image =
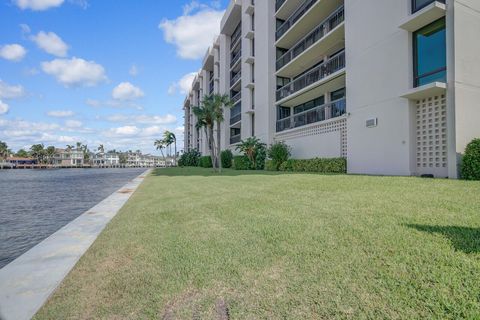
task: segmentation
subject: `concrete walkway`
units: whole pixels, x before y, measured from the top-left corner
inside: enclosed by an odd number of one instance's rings
[[[23,320],[31,319],[46,301],[91,245],[109,222],[119,211],[151,170],[147,170],[145,173],[131,181],[119,190],[21,256],[0,270],[0,320]]]

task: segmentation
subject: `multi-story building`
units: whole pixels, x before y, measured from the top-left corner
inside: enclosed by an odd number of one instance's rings
[[[84,154],[83,150],[79,149],[56,149],[55,154],[53,158],[53,164],[59,166],[65,166],[69,167],[74,166],[82,166],[86,164],[84,160]]]
[[[480,2],[472,0],[293,0],[231,0],[221,24],[221,33],[207,53],[200,70],[185,101],[185,150],[196,149],[206,154],[208,149],[203,129],[198,129],[191,107],[200,105],[203,96],[210,93],[229,94],[236,106],[225,112],[225,121],[221,127],[222,148],[232,148],[241,140],[254,135],[267,144],[282,140],[291,146],[293,158],[334,157],[347,157],[348,173],[400,175],[429,175],[457,178],[461,156],[468,141],[480,136],[480,44],[476,31],[480,30]]]

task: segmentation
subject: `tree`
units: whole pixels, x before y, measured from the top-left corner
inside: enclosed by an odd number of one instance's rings
[[[166,145],[164,140],[159,139],[154,142],[154,147],[155,145],[156,149],[160,151],[164,160],[164,165],[166,168],[166,159],[164,154],[163,149],[165,149]]]
[[[1,141],[0,142],[0,158],[1,160],[5,160],[8,156],[8,146],[5,142]]]
[[[43,163],[45,155],[45,151],[44,146],[43,144],[35,144],[37,145],[32,145],[30,149],[32,157],[34,157],[37,161],[39,163]]]
[[[29,153],[25,150],[24,149],[20,149],[20,151],[19,149],[15,155],[18,157],[25,158],[29,157]]]
[[[74,146],[72,145],[67,145],[66,148],[67,146],[66,150],[67,152],[71,152],[74,148]]]
[[[216,113],[215,107],[209,95],[205,96],[201,105],[193,107],[192,111],[197,118],[196,128],[204,128],[206,133],[207,139],[207,143],[209,147],[213,165],[214,171],[217,171],[217,165],[218,163],[216,155],[216,147],[214,139],[214,127],[215,123]]]
[[[100,144],[98,148],[96,149],[102,154],[106,153],[105,152],[105,149],[103,144]]]
[[[82,146],[82,142],[78,142],[77,141],[76,146],[77,151],[81,150]]]
[[[238,146],[236,147],[236,151],[237,150],[244,153],[247,157],[249,160],[254,170],[257,169],[257,153],[260,151],[265,149],[266,145],[262,143],[261,143],[259,139],[255,137],[250,137],[245,140],[242,140]]]
[[[83,154],[83,156],[84,164],[89,162],[90,160],[90,152],[87,145],[82,145],[80,149],[82,150]]]
[[[222,168],[221,157],[221,124],[224,120],[224,108],[229,108],[230,109],[233,105],[233,103],[228,95],[221,95],[215,94],[209,97],[213,100],[212,101],[215,112],[215,117],[217,136],[217,152],[216,150],[217,159],[216,159],[218,167],[221,173]]]
[[[177,164],[177,141],[176,136],[174,133],[167,130],[164,134],[164,141],[166,142],[167,146],[172,146],[170,145],[174,144],[174,161],[175,167]]]
[[[54,146],[50,146],[46,148],[45,152],[46,158],[49,164],[53,164],[53,160],[56,152],[56,148]]]

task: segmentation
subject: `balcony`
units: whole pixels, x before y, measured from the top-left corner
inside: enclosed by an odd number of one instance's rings
[[[414,32],[435,21],[441,18],[446,16],[446,8],[445,1],[431,1],[424,6],[407,17],[406,19],[401,22],[400,28],[410,32]]]
[[[275,9],[277,12],[282,6],[285,2],[287,0],[276,0],[276,4]]]
[[[329,59],[329,60],[323,63],[311,70],[307,72],[283,87],[277,90],[276,95],[277,101],[287,98],[295,93],[312,85],[345,68],[345,53],[346,52],[342,51]]]
[[[237,134],[239,135],[231,136],[230,139],[230,144],[232,145],[240,142],[241,140],[241,134]]]
[[[317,43],[338,26],[344,21],[344,6],[342,6],[333,13],[302,39],[293,47],[289,50],[281,57],[277,60],[276,64],[277,70],[279,70],[290,62],[295,58],[300,55],[307,50]]]
[[[233,87],[241,78],[241,71],[238,72],[234,75],[232,77],[230,82],[230,86]]]
[[[231,97],[231,102],[235,104],[236,103],[241,100],[241,92],[238,92],[238,93]]]
[[[242,53],[242,52],[241,48],[235,55],[233,55],[230,65],[230,67],[232,67],[238,62],[241,57]]]
[[[316,27],[320,21],[323,21],[341,6],[342,6],[345,0],[306,0],[296,6],[295,10],[276,31],[276,46],[283,48],[288,49],[295,45],[299,39],[303,37]],[[285,3],[285,7],[291,3],[295,3],[297,1],[290,0]],[[276,18],[280,18],[278,13]]]
[[[293,25],[319,0],[307,0],[303,4],[278,28],[276,32],[276,38],[277,40],[286,33],[291,26]]]
[[[277,121],[276,128],[277,133],[280,132],[304,126],[310,124],[323,121],[334,118],[342,116],[346,113],[346,99],[342,99],[299,113],[295,114],[291,116]]]
[[[230,125],[232,126],[236,124],[241,121],[242,117],[240,112],[239,114],[238,114],[231,116],[230,121]]]

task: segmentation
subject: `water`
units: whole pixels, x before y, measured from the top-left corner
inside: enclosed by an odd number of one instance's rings
[[[143,173],[146,169],[60,169],[58,170],[0,170],[0,269],[4,266],[64,226],[126,184],[129,181]]]

